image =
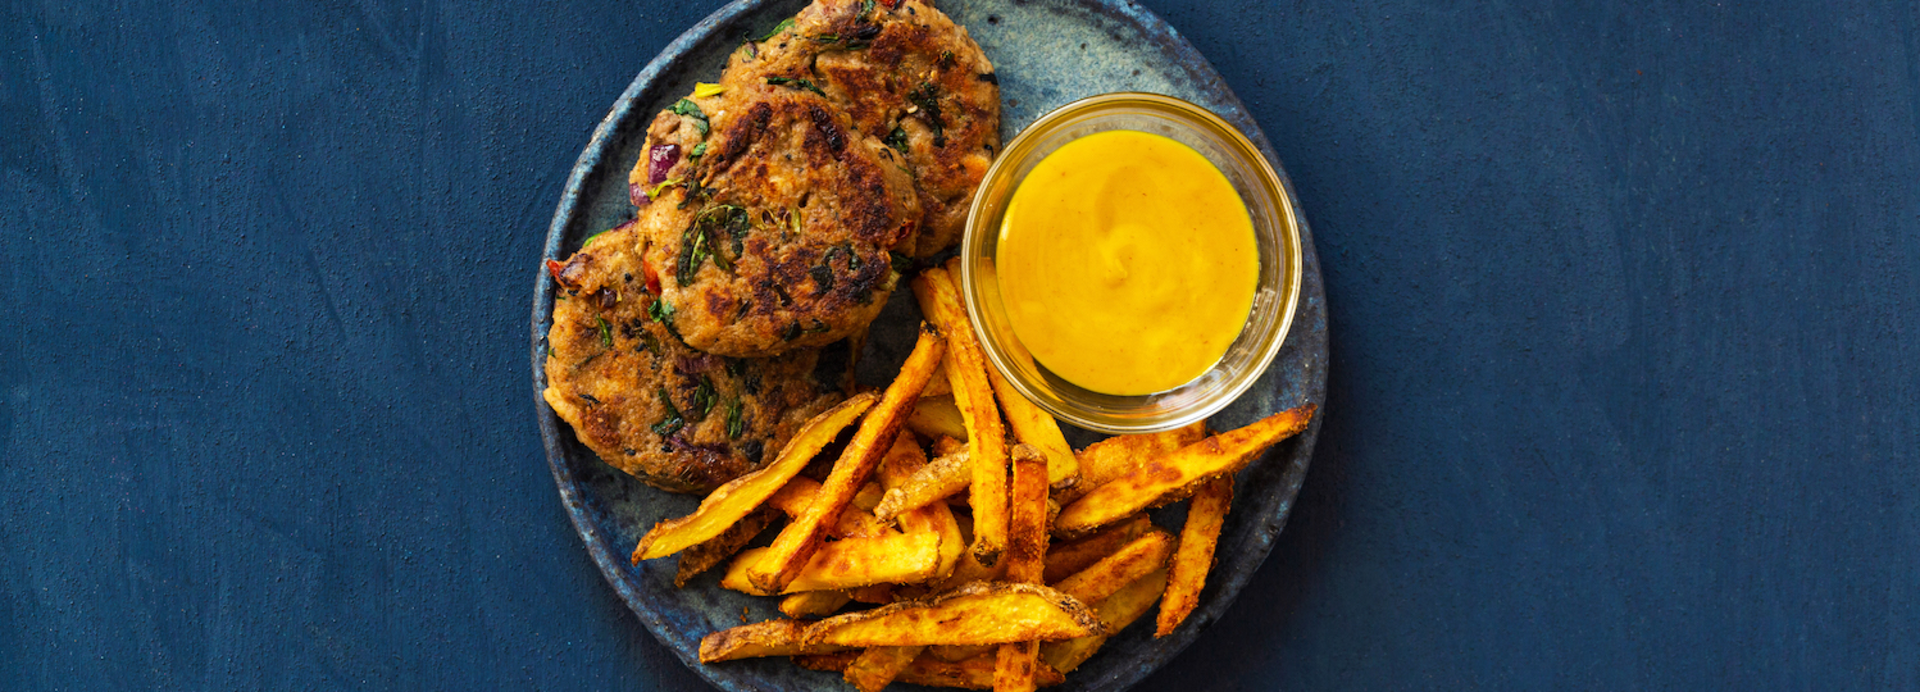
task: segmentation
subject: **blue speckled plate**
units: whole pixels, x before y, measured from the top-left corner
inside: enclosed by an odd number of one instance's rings
[[[996,67],[1003,93],[1003,141],[1048,110],[1086,96],[1113,91],[1146,91],[1179,97],[1209,108],[1245,132],[1287,178],[1256,123],[1204,58],[1162,20],[1136,5],[1108,0],[944,0],[938,5],[972,33]],[[697,498],[653,490],[603,463],[583,446],[537,395],[545,387],[544,340],[551,323],[553,284],[543,270],[536,281],[531,331],[534,387],[538,421],[561,497],[590,554],[616,590],[655,636],[702,676],[726,691],[848,689],[835,675],[800,669],[784,659],[748,660],[708,666],[697,663],[698,639],[712,631],[739,624],[743,608],[754,621],[778,616],[775,599],[750,597],[720,589],[712,572],[681,590],[672,586],[675,564],[670,558],[629,566],[628,555],[642,533],[660,519],[689,514]],[[805,0],[741,0],[728,5],[687,31],[643,69],[596,130],[573,171],[549,231],[542,259],[565,259],[585,237],[631,218],[625,175],[640,155],[646,126],[654,113],[690,90],[697,79],[713,80],[742,35],[762,32],[802,8]],[[1304,433],[1278,446],[1240,475],[1235,505],[1226,522],[1218,549],[1219,562],[1195,611],[1175,635],[1155,641],[1149,616],[1114,639],[1069,678],[1063,690],[1124,690],[1190,645],[1199,630],[1217,619],[1267,555],[1302,484],[1320,420]],[[1285,346],[1260,382],[1247,395],[1211,420],[1215,429],[1231,429],[1300,403],[1324,404],[1327,349],[1322,285],[1311,235],[1303,220],[1300,230],[1304,255],[1301,298]],[[909,291],[898,291],[877,322],[861,365],[860,380],[882,385],[904,360],[918,316]],[[1098,439],[1092,432],[1068,431],[1076,447]],[[1155,519],[1177,527],[1178,509]]]

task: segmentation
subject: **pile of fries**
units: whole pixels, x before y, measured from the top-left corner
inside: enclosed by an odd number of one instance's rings
[[[836,671],[862,692],[880,690],[892,681],[972,689],[1027,690],[1057,683],[1158,601],[1157,637],[1171,634],[1196,606],[1233,493],[1233,475],[1274,444],[1306,428],[1315,407],[1287,410],[1237,430],[1210,436],[1201,424],[1165,432],[1109,438],[1076,453],[1068,446],[1055,420],[1013,390],[986,362],[958,300],[955,265],[928,269],[911,282],[926,320],[900,374],[883,392],[859,394],[810,421],[769,465],[718,488],[689,516],[661,522],[639,541],[633,562],[679,554],[677,584],[730,559],[721,586],[750,594],[782,597],[778,608],[789,617],[713,632],[700,642],[702,663],[785,655],[806,668]],[[1144,510],[1188,498],[1192,499],[1179,537],[1153,525]],[[821,482],[802,474],[818,454],[856,422],[853,435]],[[784,517],[785,525],[769,546],[742,550],[757,535]],[[835,614],[853,601],[878,607]]]

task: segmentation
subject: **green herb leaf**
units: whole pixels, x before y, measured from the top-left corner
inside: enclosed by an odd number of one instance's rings
[[[718,398],[717,393],[710,378],[703,376],[700,383],[695,390],[690,403],[694,411],[693,420],[697,421],[702,420],[710,413]]]
[[[669,109],[672,112],[692,119],[696,129],[703,137],[709,133],[710,127],[710,121],[697,104],[690,100],[682,98]]]
[[[810,91],[825,97],[824,91],[819,87],[807,79],[773,76],[766,79],[767,84],[785,86],[790,88]]]
[[[736,397],[730,400],[727,405],[726,431],[729,438],[737,438],[744,430],[743,405],[740,399]]]
[[[938,100],[940,89],[930,82],[924,82],[907,95],[909,102],[916,106],[934,134],[934,147],[939,148],[945,147],[944,122]]]
[[[598,238],[605,234],[612,229],[607,229],[591,235],[582,241],[581,249],[584,249],[593,243]]]
[[[669,436],[684,428],[686,423],[680,412],[675,406],[667,389],[661,386],[657,391],[659,400],[666,413],[662,420],[653,424],[650,428],[655,433],[662,436]]]
[[[702,141],[694,146],[690,151],[689,158],[691,159],[703,156],[706,152],[708,147],[708,142]]]
[[[796,21],[792,18],[787,18],[776,24],[770,32],[757,40],[763,42],[769,40],[793,27]]]
[[[673,178],[663,181],[654,187],[648,194],[648,199],[657,199],[667,188],[681,184],[685,181],[679,178]]]
[[[885,145],[903,154],[909,153],[908,135],[902,127],[896,125],[883,141]]]
[[[613,343],[610,326],[607,320],[603,317],[596,317],[598,329],[601,339],[604,348],[612,348]]]

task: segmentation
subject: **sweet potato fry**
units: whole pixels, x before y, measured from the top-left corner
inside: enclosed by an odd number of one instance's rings
[[[1147,532],[1118,551],[1084,570],[1062,580],[1052,586],[1084,602],[1093,603],[1105,598],[1145,575],[1165,567],[1169,556],[1174,549],[1172,536],[1157,528]]]
[[[844,680],[862,692],[879,692],[904,671],[925,648],[920,646],[901,646],[897,647],[874,647],[866,649],[850,663],[843,673]]]
[[[818,492],[820,487],[818,482],[804,476],[796,476],[767,500],[767,506],[777,509],[791,518],[803,514]]]
[[[802,641],[809,624],[792,620],[771,620],[731,628],[712,633],[702,638],[700,645],[700,661],[704,663],[760,657],[826,653],[844,650],[842,646],[818,643],[809,644]]]
[[[1064,536],[1081,535],[1152,506],[1168,495],[1204,479],[1233,473],[1248,464],[1270,446],[1305,429],[1315,410],[1312,404],[1277,413],[1243,428],[1213,436],[1146,463],[1136,472],[1097,487],[1062,510],[1055,527],[1055,533]]]
[[[963,441],[967,439],[967,431],[962,414],[949,390],[949,395],[923,398],[916,403],[906,422],[906,426],[918,434],[935,438],[944,436]]]
[[[1167,584],[1167,571],[1158,570],[1130,584],[1100,602],[1094,608],[1110,635],[1090,637],[1042,643],[1039,657],[1048,666],[1063,674],[1071,672],[1097,651],[1109,637],[1120,632],[1146,613],[1160,597]]]
[[[946,660],[923,654],[917,658],[895,678],[897,682],[934,687],[973,689],[992,689],[996,661],[990,646],[985,654],[966,659]],[[834,652],[796,655],[791,658],[800,667],[812,670],[844,673],[858,657],[859,652],[843,650]],[[1042,665],[1036,669],[1036,680],[1042,687],[1064,683],[1064,677],[1050,666]]]
[[[1064,488],[1077,482],[1080,474],[1078,461],[1066,441],[1055,418],[1021,394],[996,368],[988,367],[987,373],[1008,425],[1019,442],[1031,445],[1041,452],[1048,464],[1049,486]]]
[[[1022,443],[1011,449],[1012,481],[1009,503],[1009,535],[1005,559],[1007,580],[1018,583],[1038,583],[1042,580],[1047,539],[1047,499],[1049,484],[1049,461],[1033,445]],[[994,689],[998,691],[1029,692],[1035,688],[1035,672],[1038,666],[1037,641],[1002,644],[997,653]]]
[[[632,557],[632,562],[662,557],[715,538],[760,506],[799,473],[819,450],[834,439],[843,429],[879,399],[873,395],[863,393],[809,420],[783,449],[773,463],[730,482],[713,491],[690,516],[659,522],[640,541]]]
[[[955,644],[998,644],[1019,641],[1065,639],[1106,633],[1091,610],[1080,602],[1053,589],[1038,585],[981,582],[970,584],[945,595],[925,601],[902,602],[865,611],[843,614],[815,622],[803,635],[804,643],[856,647]]]
[[[946,368],[967,431],[971,480],[970,497],[975,525],[972,552],[984,565],[991,566],[1005,548],[1007,528],[1007,478],[1004,424],[996,407],[986,373],[987,365],[970,323],[961,306],[948,270],[935,267],[927,270],[913,280],[912,287],[924,314],[950,336]]]
[[[915,401],[946,350],[946,341],[937,330],[923,323],[918,342],[881,400],[864,419],[806,512],[791,521],[769,547],[765,557],[754,564],[747,577],[759,589],[768,593],[784,592],[808,565],[812,553],[819,548],[824,535],[868,479],[883,454],[891,447],[907,408]]]
[[[1191,499],[1178,550],[1169,569],[1169,582],[1158,613],[1156,638],[1170,635],[1195,607],[1206,577],[1213,564],[1215,549],[1224,519],[1230,508],[1234,489],[1232,475],[1226,475],[1207,481]]]
[[[1050,544],[1045,560],[1045,583],[1052,584],[1083,570],[1120,549],[1154,527],[1145,514],[1137,514],[1127,520],[1113,524],[1081,539],[1070,541],[1057,541]]]
[[[1044,557],[1047,546],[1047,499],[1050,461],[1037,449],[1025,443],[1014,446],[1011,455],[1013,474],[1009,505],[1010,524],[1006,557],[1007,564],[1006,577],[1008,581],[1020,583],[1040,583],[1043,577]]]
[[[944,364],[934,374],[927,387],[922,393],[922,398],[946,396],[950,398],[952,390],[944,369]]]
[[[850,602],[851,598],[844,591],[828,590],[795,593],[784,597],[778,608],[781,612],[791,618],[818,619],[832,614]]]
[[[755,537],[768,527],[778,515],[777,511],[763,507],[746,516],[715,538],[680,551],[675,579],[675,588],[683,588],[693,578],[736,554]]]
[[[900,682],[927,686],[972,689],[993,689],[997,664],[996,656],[992,653],[956,662],[950,662],[923,654],[896,678]],[[1035,665],[1034,680],[1041,686],[1051,686],[1064,683],[1064,677],[1047,665]]]
[[[992,655],[998,647],[991,645],[943,645],[927,647],[925,653],[930,656],[938,658],[945,661],[954,662],[985,655]]]
[[[811,554],[809,562],[780,593],[849,589],[884,583],[917,583],[932,579],[940,563],[940,535],[931,533],[909,534],[894,534],[871,538],[849,538],[825,544]],[[754,570],[766,561],[771,548],[757,548],[741,553],[720,583],[725,588],[755,595],[774,595],[751,580]]]
[[[1080,475],[1080,482],[1056,495],[1064,503],[1068,503],[1096,487],[1131,473],[1148,460],[1160,457],[1200,440],[1207,436],[1204,420],[1183,427],[1160,432],[1114,436],[1090,445],[1076,454]]]
[[[963,450],[933,460],[918,470],[896,487],[890,488],[874,511],[875,516],[883,521],[891,521],[902,513],[954,495],[967,488],[972,480],[968,453]]]

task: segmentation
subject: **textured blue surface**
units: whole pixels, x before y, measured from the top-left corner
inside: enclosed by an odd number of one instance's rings
[[[1248,7],[1146,2],[1209,58],[1259,122],[1292,177],[1321,252],[1333,353],[1327,418],[1300,501],[1270,558],[1231,610],[1143,689],[1920,688],[1920,227],[1920,10],[1905,4],[1301,3]],[[0,444],[0,680],[10,689],[406,687],[411,688],[699,689],[700,683],[654,641],[592,566],[554,493],[525,390],[528,268],[579,147],[639,67],[717,3],[265,3],[249,9],[185,0],[111,5],[20,0],[0,10]]]

